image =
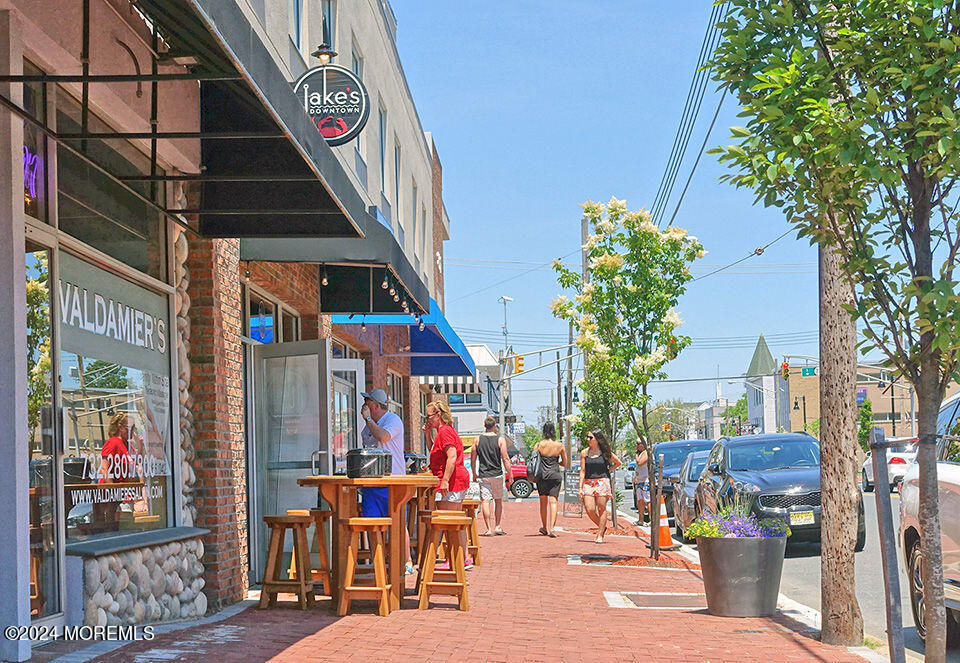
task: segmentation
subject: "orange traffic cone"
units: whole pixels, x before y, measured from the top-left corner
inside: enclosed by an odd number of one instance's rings
[[[680,545],[674,542],[671,536],[665,504],[662,494],[660,495],[660,501],[659,543],[660,550],[671,550],[679,548]]]

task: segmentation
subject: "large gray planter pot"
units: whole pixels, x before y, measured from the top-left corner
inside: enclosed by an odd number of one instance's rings
[[[773,615],[776,609],[787,537],[749,538],[727,538],[697,537],[697,543],[709,614],[732,617],[756,617]]]

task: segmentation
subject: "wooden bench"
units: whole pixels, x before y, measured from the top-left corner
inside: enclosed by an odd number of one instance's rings
[[[301,609],[305,610],[313,605],[314,596],[309,557],[309,549],[306,531],[313,519],[308,515],[269,515],[263,517],[263,521],[271,529],[259,605],[260,609],[275,606],[278,593],[292,593],[297,594]],[[283,570],[282,558],[284,550],[284,538],[287,530],[291,530],[293,537],[293,550],[297,559],[295,579],[281,577]]]

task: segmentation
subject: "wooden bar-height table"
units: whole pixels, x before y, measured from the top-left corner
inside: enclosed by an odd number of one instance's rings
[[[405,583],[404,572],[406,558],[404,530],[406,526],[404,506],[418,493],[418,489],[424,489],[438,485],[438,479],[434,474],[424,474],[350,478],[344,475],[322,476],[310,476],[298,479],[298,485],[305,487],[317,487],[322,498],[330,504],[333,514],[331,557],[331,589],[335,606],[338,600],[343,577],[348,541],[348,533],[341,531],[339,520],[357,515],[357,493],[360,487],[388,488],[388,495],[391,523],[389,530],[389,577],[391,585],[391,610],[400,608],[403,599]]]

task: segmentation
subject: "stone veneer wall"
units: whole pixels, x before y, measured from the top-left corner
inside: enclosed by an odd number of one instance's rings
[[[83,597],[85,609],[84,624],[94,626],[139,624],[204,616],[207,609],[207,599],[202,590],[204,586],[203,563],[204,545],[199,537],[83,559]]]
[[[178,336],[177,350],[178,356],[178,393],[180,440],[180,470],[182,501],[181,525],[193,527],[197,513],[194,498],[196,476],[192,466],[195,457],[194,434],[193,400],[190,391],[191,384],[190,339],[191,325],[189,316],[191,299],[188,290],[190,283],[190,273],[186,263],[190,251],[186,233],[181,228],[177,228],[174,243],[174,254],[176,325]],[[178,201],[181,206],[186,206],[186,197]]]

